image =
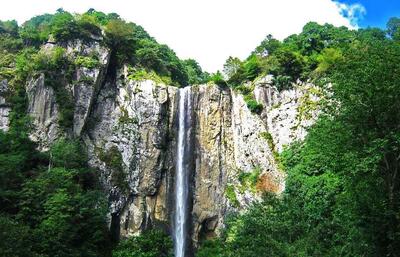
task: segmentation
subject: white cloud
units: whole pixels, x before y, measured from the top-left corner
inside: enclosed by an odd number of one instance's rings
[[[167,44],[176,51],[180,58],[195,58],[206,71],[215,71],[221,68],[226,59],[229,55],[245,58],[260,42],[268,34],[273,34],[277,39],[282,39],[291,34],[300,32],[302,27],[309,21],[315,21],[319,23],[327,22],[338,26],[343,25],[353,28],[361,8],[338,4],[331,0],[203,0],[101,0],[38,0],[34,1],[22,0],[12,0],[1,6],[0,11],[0,19],[17,19],[20,23],[34,16],[47,12],[53,13],[57,8],[61,7],[70,12],[83,12],[92,7],[103,12],[115,12],[119,14],[125,19],[141,25],[160,42]]]
[[[358,3],[349,5],[350,4],[338,3],[337,4],[338,8],[340,9],[340,13],[349,20],[352,26],[357,27],[360,20],[365,16],[366,12],[366,10],[364,6]]]

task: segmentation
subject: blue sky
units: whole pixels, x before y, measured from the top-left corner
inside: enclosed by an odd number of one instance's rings
[[[400,0],[340,0],[339,3],[344,3],[348,5],[361,4],[365,9],[365,13],[362,18],[358,19],[358,27],[376,27],[385,28],[388,20],[392,17],[400,17]]]

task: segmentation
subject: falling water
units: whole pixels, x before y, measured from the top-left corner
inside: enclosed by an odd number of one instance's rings
[[[185,155],[188,144],[188,135],[190,127],[190,114],[191,110],[190,91],[190,87],[186,87],[179,90],[179,124],[178,137],[177,154],[176,171],[175,194],[175,210],[174,227],[175,257],[185,257],[186,237],[187,230],[186,226],[187,216],[188,188],[188,174],[185,160],[187,159]]]

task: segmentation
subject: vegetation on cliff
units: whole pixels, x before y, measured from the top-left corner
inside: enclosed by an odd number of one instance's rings
[[[19,51],[24,48],[30,48],[32,53],[38,50],[41,46],[47,42],[55,43],[62,46],[73,40],[80,40],[86,43],[99,42],[111,49],[112,55],[112,61],[115,66],[119,66],[127,64],[137,68],[155,72],[160,76],[170,78],[173,85],[182,86],[206,82],[208,79],[208,74],[203,72],[201,68],[194,59],[180,60],[173,51],[167,46],[159,43],[145,31],[142,27],[131,22],[127,22],[120,18],[118,14],[113,13],[107,14],[91,9],[82,14],[72,14],[61,9],[54,14],[45,14],[34,17],[20,26],[14,21],[0,22],[0,32],[2,40],[1,45],[8,53],[0,53],[0,61],[3,69],[12,64],[12,60]],[[92,67],[96,65],[95,60],[84,59],[80,58],[77,63]],[[8,75],[1,72],[0,75]]]
[[[268,194],[261,203],[256,204],[244,214],[231,218],[221,238],[205,242],[196,256],[379,256],[397,256],[400,251],[400,185],[399,181],[400,153],[400,44],[398,36],[400,25],[393,26],[394,18],[388,24],[388,31],[373,29],[351,31],[326,25],[308,24],[301,34],[292,36],[280,43],[269,37],[256,49],[254,57],[267,62],[277,57],[279,47],[293,46],[292,61],[300,57],[305,61],[296,64],[296,73],[282,73],[286,76],[291,76],[291,80],[303,77],[310,78],[331,92],[330,100],[325,103],[322,115],[310,131],[304,142],[297,142],[282,152],[280,158],[287,172],[286,189],[280,197]],[[261,57],[256,54],[268,50],[271,57]]]

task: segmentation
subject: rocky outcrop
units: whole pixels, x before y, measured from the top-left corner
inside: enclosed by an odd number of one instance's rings
[[[11,107],[7,100],[7,94],[9,93],[8,84],[7,80],[4,80],[0,81],[0,130],[7,131],[8,131],[9,127],[9,116],[11,109]]]
[[[195,155],[192,216],[193,222],[193,232],[192,237],[195,244],[201,239],[215,236],[223,226],[225,218],[227,214],[247,207],[263,193],[267,191],[276,193],[283,192],[285,175],[280,167],[279,154],[284,146],[294,141],[303,139],[306,133],[306,129],[313,123],[318,113],[318,101],[321,95],[317,88],[309,84],[295,84],[292,89],[279,92],[272,84],[269,77],[257,81],[248,87],[254,87],[254,98],[265,107],[260,115],[251,112],[248,108],[243,96],[239,93],[228,88],[215,85],[193,86],[193,96],[195,119]]]
[[[54,90],[50,87],[45,85],[45,78],[43,74],[41,74],[36,78],[32,78],[28,83],[26,89],[28,100],[28,113],[32,118],[32,122],[35,128],[32,132],[30,136],[32,140],[38,142],[40,149],[48,149],[51,144],[58,138],[62,136],[60,132],[58,121],[59,113]]]
[[[194,153],[195,157],[193,191],[193,209],[192,213],[193,225],[193,239],[195,244],[202,237],[213,237],[217,231],[216,228],[220,227],[223,223],[227,206],[227,200],[225,196],[225,189],[229,175],[234,169],[234,152],[231,108],[232,110],[232,96],[229,88],[222,88],[212,84],[210,85],[193,86],[193,104],[195,116],[195,125],[194,129],[195,135],[195,149]]]
[[[66,94],[68,94],[72,100],[74,108],[73,113],[73,123],[72,128],[60,128],[59,122],[60,114],[60,104],[57,102],[55,89],[45,82],[46,78],[44,74],[35,74],[29,81],[26,88],[29,104],[28,109],[28,113],[32,118],[32,122],[36,128],[31,135],[31,139],[39,143],[39,149],[46,150],[56,140],[61,137],[79,137],[91,111],[91,107],[100,87],[104,80],[110,56],[110,53],[108,49],[95,42],[88,45],[83,44],[80,40],[69,43],[66,47],[66,53],[68,58],[72,61],[78,56],[85,56],[96,55],[99,61],[98,66],[93,68],[77,67],[73,73],[74,77],[74,81],[69,84],[58,80],[54,86],[58,87],[62,87]],[[49,43],[43,46],[42,51],[47,52],[52,51],[55,45]]]
[[[299,82],[290,89],[279,92],[275,87],[271,86],[272,82],[272,76],[267,76],[255,82],[255,88],[254,92],[255,98],[259,103],[263,104],[264,108],[261,117],[273,139],[276,151],[281,152],[284,147],[295,141],[304,139],[308,129],[315,121],[319,113],[319,103],[323,95],[322,89],[309,83],[303,83]]]
[[[175,131],[175,113],[172,111],[176,109],[176,88],[158,85],[151,81],[145,81],[139,82],[126,79],[127,74],[121,73],[118,77],[123,78],[113,83],[106,83],[100,92],[91,117],[93,123],[85,136],[85,142],[89,148],[90,164],[101,171],[101,178],[106,190],[109,194],[110,206],[110,214],[114,219],[118,219],[120,225],[118,229],[123,237],[135,234],[154,224],[169,223],[169,216],[172,211],[169,203],[172,199],[171,184],[174,171]],[[117,159],[119,163],[112,163],[112,158]]]
[[[81,56],[97,56],[99,62],[97,66],[93,68],[79,67],[75,70],[76,82],[72,86],[72,93],[74,100],[73,133],[75,137],[80,136],[83,128],[86,123],[93,104],[101,86],[105,79],[110,57],[110,51],[98,43],[93,43],[88,46],[79,41],[75,41],[67,46],[67,51],[73,58],[78,55]]]
[[[53,88],[46,84],[45,75],[39,74],[31,79],[27,85],[29,105],[28,111],[35,127],[30,137],[39,143],[39,148],[45,150],[59,137],[78,138],[87,146],[90,166],[99,171],[99,177],[109,201],[110,226],[115,234],[124,237],[136,234],[151,226],[161,226],[171,231],[173,212],[176,144],[177,134],[177,88],[150,81],[134,81],[130,79],[128,67],[118,69],[109,65],[110,52],[96,42],[86,46],[78,41],[65,46],[70,57],[94,55],[99,57],[99,65],[93,68],[75,67],[73,83],[61,85],[72,97],[74,106],[72,128],[62,128],[59,123],[60,107]],[[191,91],[193,144],[191,171],[191,230],[194,246],[202,239],[216,236],[224,225],[224,220],[229,213],[245,209],[265,191],[280,193],[284,188],[284,174],[280,168],[279,154],[285,146],[296,140],[304,138],[308,126],[312,124],[318,114],[319,91],[311,85],[298,83],[290,90],[279,91],[271,85],[271,79],[267,77],[255,82],[251,85],[255,99],[264,106],[263,111],[257,114],[250,111],[243,96],[234,90],[212,84],[193,86]],[[0,91],[0,125],[6,128],[8,114]],[[46,45],[46,50],[51,51],[52,45]]]

